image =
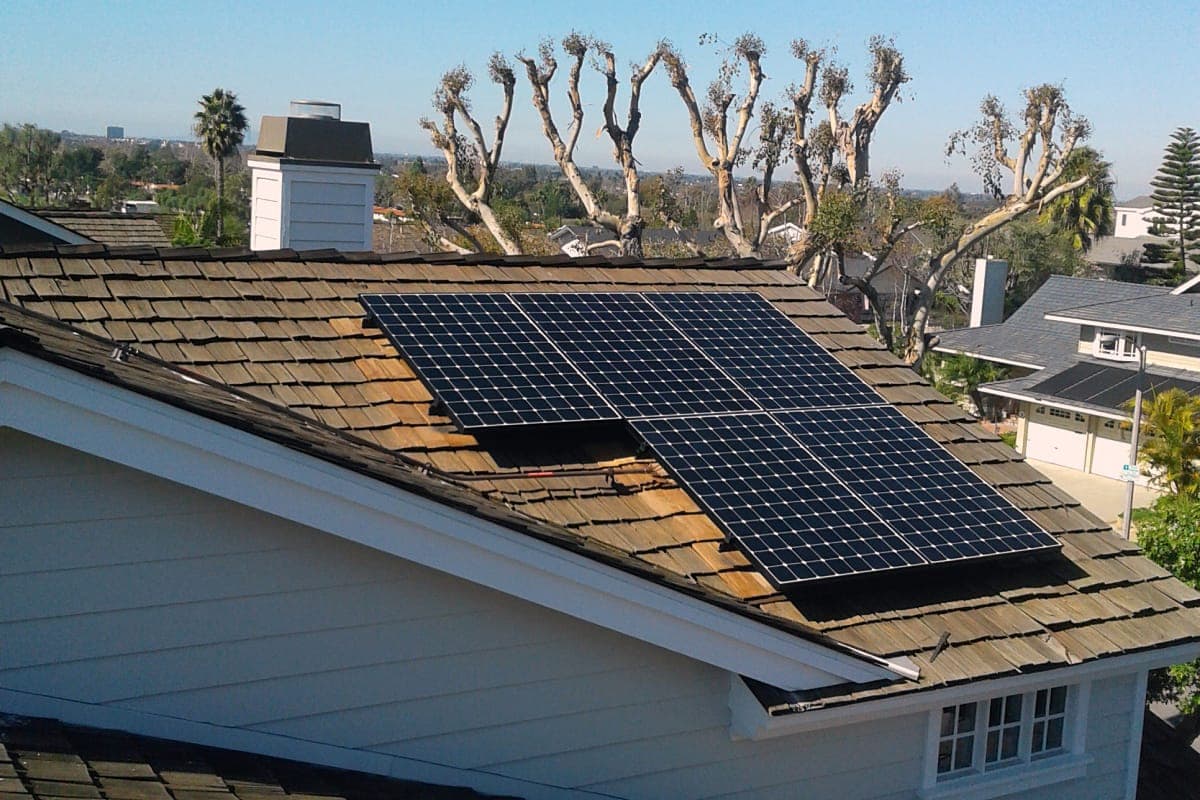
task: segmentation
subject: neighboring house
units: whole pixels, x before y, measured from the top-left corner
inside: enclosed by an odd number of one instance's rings
[[[988,798],[1134,798],[1148,670],[1200,656],[1200,595],[1147,560],[789,273],[750,260],[664,261],[314,252],[147,251],[85,247],[0,250],[0,632],[0,711],[526,798]],[[796,587],[774,585],[654,456],[613,423],[473,434],[457,427],[408,362],[364,316],[361,293],[566,292],[758,292],[841,364],[904,417],[1058,540],[1061,548],[1044,554]],[[839,489],[796,474],[789,486],[818,534],[838,512]],[[856,442],[853,453],[886,472],[902,449]],[[770,487],[751,485],[735,498],[756,514],[773,510],[751,498]],[[918,536],[932,506],[910,506]],[[928,503],[957,490],[931,483]]]
[[[1129,462],[1130,414],[1125,405],[1136,393],[1138,343],[1147,346],[1147,391],[1160,391],[1173,386],[1200,395],[1200,296],[1196,295],[1199,278],[1174,288],[1053,276],[1003,323],[941,332],[937,351],[972,356],[1012,367],[1012,378],[980,386],[981,393],[1015,402],[1018,419],[1017,449],[1030,458],[1118,479]]]
[[[1118,267],[1138,266],[1159,271],[1168,269],[1169,265],[1144,262],[1144,248],[1148,245],[1169,243],[1167,238],[1151,233],[1152,224],[1151,219],[1156,216],[1151,197],[1142,195],[1114,206],[1114,219],[1113,234],[1096,240],[1085,256],[1089,263],[1105,269],[1111,274]],[[1195,271],[1197,265],[1191,264],[1188,271]]]
[[[137,245],[168,247],[170,242],[157,217],[153,215],[91,210],[57,209],[41,209],[33,211],[0,200],[0,246],[47,243],[72,245],[97,243],[116,246]]]
[[[616,251],[616,236],[612,231],[598,226],[578,225],[563,225],[546,235],[564,253],[575,258],[591,255],[613,255]],[[724,244],[724,238],[719,231],[694,229],[645,228],[642,235],[643,246],[648,252],[659,251],[674,247],[686,247],[685,240],[706,251]],[[602,242],[613,242],[611,247],[600,249],[592,248],[589,252],[589,245]]]

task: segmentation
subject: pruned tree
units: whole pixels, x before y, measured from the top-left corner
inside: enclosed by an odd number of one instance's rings
[[[805,66],[803,80],[787,87],[784,108],[764,101],[758,114],[758,140],[753,148],[744,143],[766,78],[761,62],[765,49],[760,38],[748,33],[734,41],[715,81],[710,86],[702,108],[690,84],[687,66],[673,49],[663,55],[671,81],[688,113],[694,146],[700,160],[717,183],[718,211],[714,225],[722,230],[740,256],[759,256],[771,226],[791,209],[802,206],[801,225],[805,231],[789,250],[788,260],[799,272],[829,244],[810,231],[827,188],[850,185],[859,200],[869,183],[869,148],[879,120],[908,79],[900,52],[891,40],[876,36],[871,40],[872,66],[867,75],[873,94],[846,119],[839,108],[852,87],[846,68],[827,62],[827,52],[798,39],[791,44],[791,54]],[[758,175],[752,198],[753,219],[743,220],[733,172],[748,161]],[[801,195],[785,199],[774,195],[775,171],[790,159],[794,163]],[[813,125],[815,100],[825,106],[826,118]],[[733,91],[733,79],[744,72],[747,80],[740,94]],[[810,268],[810,282],[815,283],[819,275]]]
[[[1024,107],[1018,122],[1011,121],[999,100],[993,96],[986,97],[981,105],[981,118],[973,127],[954,133],[947,146],[947,154],[966,153],[968,146],[975,145],[973,163],[985,186],[1000,201],[997,207],[967,225],[955,236],[951,236],[929,256],[924,273],[924,281],[906,337],[905,356],[914,366],[919,364],[929,345],[925,334],[935,297],[952,265],[988,235],[1031,210],[1036,210],[1095,179],[1089,171],[1069,179],[1064,174],[1076,145],[1090,136],[1090,125],[1087,120],[1072,113],[1060,86],[1044,84],[1026,90]],[[1006,173],[1012,177],[1006,192],[1004,186]]]
[[[811,136],[807,130],[807,119],[811,113],[816,72],[825,57],[824,51],[811,49],[802,39],[792,43],[793,56],[806,62],[806,80],[801,86],[788,88],[793,106],[793,159],[797,165],[797,175],[806,196],[812,198],[805,213],[806,226],[819,212],[820,201],[830,182],[850,187],[857,199],[865,206],[871,189],[870,148],[877,127],[888,106],[899,100],[901,87],[910,80],[904,66],[903,56],[891,39],[876,35],[870,41],[871,66],[867,74],[871,95],[846,118],[841,111],[842,102],[854,88],[846,67],[836,63],[826,63],[822,69],[818,98],[825,109],[825,119],[816,125]],[[798,271],[809,270],[809,283],[814,286],[819,278],[819,267],[812,259],[821,251],[820,243],[811,237],[802,237],[792,248],[790,260]],[[892,247],[909,231],[897,226],[891,232],[895,237]]]
[[[395,180],[395,191],[406,198],[414,219],[422,227],[426,242],[437,249],[463,254],[483,251],[484,247],[463,219],[461,207],[448,183],[427,170],[422,159],[417,159],[400,171]]]
[[[588,220],[613,232],[621,255],[643,257],[642,234],[645,224],[642,212],[638,166],[633,147],[641,122],[641,93],[643,85],[662,59],[663,47],[659,46],[639,65],[634,65],[629,81],[629,101],[623,125],[618,117],[617,98],[619,87],[615,56],[610,45],[597,39],[573,32],[562,39],[561,46],[569,61],[566,86],[571,119],[564,138],[555,121],[551,106],[550,87],[558,68],[554,45],[548,39],[540,45],[537,59],[521,54],[516,57],[524,64],[532,92],[533,105],[541,120],[543,133],[551,146],[555,161],[583,206]],[[606,93],[603,109],[603,129],[613,145],[613,156],[623,175],[626,199],[624,214],[617,214],[605,209],[583,177],[575,161],[575,150],[583,125],[584,111],[580,87],[581,74],[589,53],[593,56],[593,66],[605,77]],[[614,245],[610,240],[590,245],[590,249]]]
[[[433,96],[433,106],[441,116],[441,124],[423,117],[419,123],[430,135],[431,141],[443,154],[447,163],[446,180],[459,203],[471,213],[478,216],[503,252],[507,254],[518,254],[522,252],[517,232],[508,229],[498,217],[491,203],[496,172],[499,168],[504,139],[511,113],[515,86],[515,74],[502,54],[496,53],[491,56],[488,69],[490,79],[501,87],[503,95],[501,111],[495,119],[492,146],[488,146],[481,126],[472,113],[468,93],[474,82],[473,74],[463,65],[445,72]],[[459,133],[458,126],[460,117],[470,136]]]
[[[711,83],[702,109],[691,86],[686,63],[678,52],[668,44],[663,46],[663,60],[672,86],[676,89],[688,114],[694,146],[699,159],[716,183],[718,206],[714,227],[721,230],[739,256],[758,257],[767,228],[759,223],[757,231],[746,227],[743,220],[733,171],[746,160],[748,152],[743,145],[765,77],[760,63],[765,50],[764,42],[754,34],[746,33],[739,37],[730,48],[730,56],[723,61],[718,78]],[[761,167],[765,179],[758,182],[757,198],[768,202],[771,177],[784,152],[782,137],[786,130],[773,107],[769,107],[763,131],[770,127],[772,137],[763,142],[762,136],[756,166]],[[746,85],[740,97],[733,90],[733,80],[744,68],[747,74]],[[731,131],[731,113],[734,117]]]

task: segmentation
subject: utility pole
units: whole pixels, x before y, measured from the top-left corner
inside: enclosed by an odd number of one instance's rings
[[[1131,539],[1131,520],[1133,507],[1138,458],[1138,450],[1142,408],[1144,376],[1146,357],[1146,347],[1143,343],[1138,346],[1138,368],[1130,448],[1129,462],[1127,466],[1127,489],[1124,515],[1123,520],[1123,535],[1126,540]]]

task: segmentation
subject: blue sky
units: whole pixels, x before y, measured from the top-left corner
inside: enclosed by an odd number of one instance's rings
[[[108,123],[122,125],[131,136],[186,136],[197,97],[219,85],[237,91],[256,129],[260,115],[285,113],[290,98],[311,97],[342,102],[344,118],[370,121],[377,151],[431,152],[416,120],[429,111],[429,96],[441,72],[461,62],[481,73],[491,51],[534,50],[540,38],[577,29],[611,41],[622,66],[646,55],[660,37],[672,39],[693,66],[692,83],[702,89],[715,73],[719,53],[697,43],[702,32],[719,32],[727,42],[746,29],[758,32],[767,42],[765,96],[775,96],[801,72],[787,50],[792,37],[835,48],[860,88],[865,84],[866,42],[873,33],[894,36],[913,79],[879,125],[872,170],[900,169],[909,187],[941,188],[953,181],[974,192],[980,186],[962,157],[948,161],[942,152],[949,132],[972,123],[982,96],[993,92],[1011,108],[1019,104],[1021,88],[1043,82],[1063,83],[1072,107],[1095,124],[1093,142],[1113,163],[1121,199],[1146,191],[1172,129],[1185,125],[1200,128],[1200,5],[1193,2],[904,2],[636,2],[394,3],[338,2],[39,2],[7,0],[0,4],[0,122],[36,122],[43,127],[100,133]],[[643,102],[644,123],[635,149],[646,168],[699,170],[680,103],[661,73],[650,79]],[[511,160],[551,162],[525,87],[521,83],[504,155]],[[595,137],[602,86],[592,75],[584,87],[587,110],[580,162],[610,165],[609,147]],[[477,110],[494,114],[496,94],[486,79],[474,91]]]

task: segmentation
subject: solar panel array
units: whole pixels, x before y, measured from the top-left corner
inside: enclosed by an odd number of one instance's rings
[[[901,414],[759,294],[735,293],[584,293],[364,295],[363,304],[464,428],[624,419],[693,497],[778,585],[1048,549],[1059,543]]]
[[[455,294],[362,295],[361,302],[460,426],[469,429],[545,423],[617,420],[619,415],[506,294],[465,293]]]

